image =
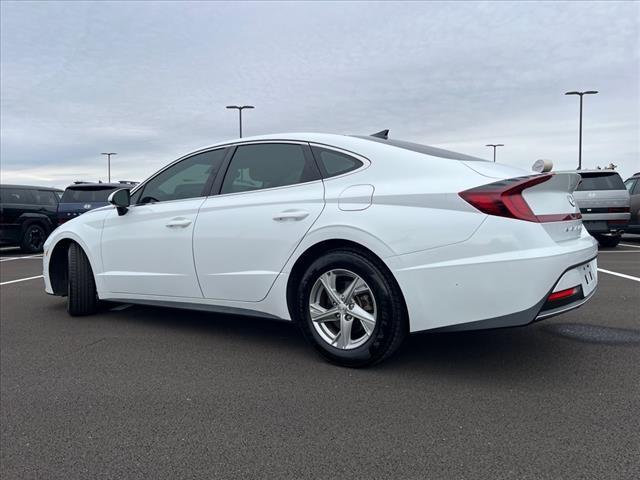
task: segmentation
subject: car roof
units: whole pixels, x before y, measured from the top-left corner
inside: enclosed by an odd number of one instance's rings
[[[64,190],[58,189],[60,188],[41,186],[26,185],[4,184],[0,184],[0,188],[5,188],[28,189],[32,189],[43,190],[50,191],[61,192]]]
[[[124,188],[136,186],[132,183],[108,183],[86,182],[76,183],[70,185],[65,188],[69,189],[73,189],[77,190],[82,189],[89,189],[97,187],[120,188]]]
[[[305,132],[289,132],[238,138],[218,143],[205,148],[221,147],[227,145],[264,141],[295,141],[322,144],[342,149],[366,156],[368,152],[372,152],[390,147],[407,150],[432,156],[442,158],[469,161],[488,161],[484,159],[422,144],[414,143],[392,138],[386,139],[371,136]]]

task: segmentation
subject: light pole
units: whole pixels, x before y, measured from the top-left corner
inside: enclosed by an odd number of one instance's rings
[[[598,91],[589,90],[591,91],[586,91],[582,92],[574,91],[566,92],[565,95],[579,95],[580,99],[579,127],[579,151],[578,166],[578,170],[581,170],[582,162],[581,163],[582,141],[582,126],[583,104],[583,95],[596,94],[599,92]]]
[[[490,147],[494,148],[493,149],[493,161],[495,164],[496,160],[496,148],[499,147],[504,146],[504,144],[488,144],[485,146]]]
[[[239,137],[242,138],[242,110],[245,109],[253,109],[256,107],[249,105],[238,106],[234,105],[229,105],[231,106],[226,106],[227,109],[237,109],[239,113]]]
[[[111,182],[110,163],[111,155],[117,155],[117,153],[115,152],[104,152],[100,154],[102,155],[106,155],[108,159],[108,180],[109,184]]]

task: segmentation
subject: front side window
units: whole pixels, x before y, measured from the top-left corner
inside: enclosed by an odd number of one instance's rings
[[[45,190],[35,190],[31,192],[35,197],[36,203],[40,205],[51,206],[57,206],[58,202],[58,198],[53,191]]]
[[[313,153],[323,172],[324,178],[343,174],[356,169],[362,166],[362,162],[348,155],[333,150],[312,146]]]
[[[224,148],[194,155],[166,169],[147,182],[142,188],[141,193],[136,192],[134,196],[137,203],[150,203],[201,197],[207,194],[205,190],[209,179],[216,175],[222,165],[226,152]]]
[[[284,186],[307,182],[319,179],[320,175],[313,161],[305,156],[303,146],[296,144],[273,144],[242,145],[238,147],[232,159],[223,182],[221,194],[244,192]]]

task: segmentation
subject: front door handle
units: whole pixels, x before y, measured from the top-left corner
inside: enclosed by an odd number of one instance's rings
[[[286,210],[276,214],[273,218],[273,220],[281,222],[284,221],[299,221],[305,219],[309,215],[309,211],[299,210]]]
[[[192,222],[191,220],[183,217],[180,217],[172,219],[166,224],[166,227],[171,228],[185,228],[189,226]]]

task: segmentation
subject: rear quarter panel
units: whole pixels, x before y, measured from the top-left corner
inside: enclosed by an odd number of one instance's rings
[[[459,197],[458,192],[482,184],[484,179],[458,161],[433,157],[384,145],[377,145],[379,149],[371,156],[369,167],[346,175],[324,179],[326,208],[308,235],[324,230],[351,232],[358,237],[369,236],[375,244],[383,244],[386,256],[403,254],[461,242],[469,238],[487,216],[476,210]],[[340,207],[349,191],[357,192],[356,185],[371,185],[373,192],[370,205],[353,211],[345,211]]]

